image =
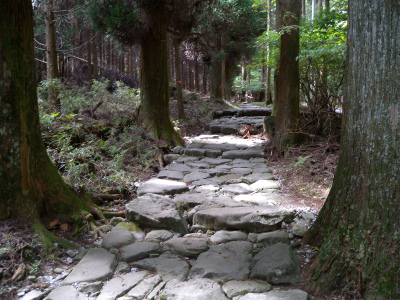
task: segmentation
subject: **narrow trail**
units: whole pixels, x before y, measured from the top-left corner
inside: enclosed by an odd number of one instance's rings
[[[106,237],[95,247],[77,254],[81,259],[75,267],[58,276],[59,286],[44,299],[69,299],[123,300],[140,299],[193,300],[221,300],[228,299],[241,300],[260,299],[307,300],[308,294],[293,287],[301,281],[301,264],[295,251],[299,245],[293,238],[302,235],[308,223],[315,217],[311,214],[304,214],[300,217],[282,208],[279,187],[264,159],[264,141],[260,139],[244,139],[236,134],[240,126],[247,125],[262,128],[264,116],[269,114],[268,110],[250,106],[243,106],[239,109],[216,113],[221,117],[208,124],[209,132],[192,139],[185,149],[178,148],[167,158],[173,161],[154,178],[142,184],[137,191],[138,197],[126,205],[126,222],[114,223]],[[20,299],[42,299],[29,297],[29,293]]]

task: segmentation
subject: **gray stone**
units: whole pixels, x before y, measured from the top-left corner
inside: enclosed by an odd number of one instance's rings
[[[235,167],[231,169],[231,173],[243,175],[247,175],[251,173],[253,169],[249,168],[242,167],[236,168]]]
[[[212,165],[220,165],[225,164],[231,162],[231,160],[230,159],[214,158],[204,158],[199,161]]]
[[[146,271],[139,271],[141,272],[136,272],[118,276],[112,279],[106,283],[101,291],[100,295],[98,296],[96,300],[114,300],[118,297],[124,295],[127,291],[131,289],[141,281],[147,276],[151,274]]]
[[[229,300],[224,294],[219,284],[209,279],[195,279],[184,282],[180,282],[176,280],[173,280],[167,283],[163,291],[161,292],[160,299],[177,300]]]
[[[126,262],[122,261],[120,262],[119,262],[116,268],[115,273],[118,274],[122,274],[129,273],[131,269],[130,268],[130,267]]]
[[[37,300],[42,299],[43,296],[45,292],[40,291],[35,289],[36,290],[32,290],[25,294],[24,293],[23,297],[19,299],[21,300]]]
[[[186,148],[184,151],[184,155],[191,156],[200,157],[204,157],[206,152],[206,150],[205,149],[193,148]]]
[[[136,286],[129,291],[127,295],[132,297],[135,299],[144,299],[162,280],[160,276],[158,275],[153,275],[148,277],[143,280]]]
[[[131,262],[146,258],[151,254],[154,253],[160,253],[161,249],[161,246],[157,243],[143,241],[145,242],[137,242],[122,248],[120,260],[127,262]]]
[[[184,260],[168,252],[166,252],[156,258],[150,258],[131,263],[133,264],[131,266],[146,270],[158,273],[164,281],[168,281],[174,279],[181,281],[187,280],[187,275],[189,271],[189,267],[188,263]]]
[[[212,246],[210,248],[207,252],[203,252],[193,264],[189,276],[190,279],[201,278],[207,278],[215,280],[230,279],[242,280],[247,277],[251,270],[249,270],[252,257],[251,253],[252,247],[251,243],[243,241],[234,241],[223,244]]]
[[[144,227],[147,227],[159,229],[168,229],[182,233],[187,233],[188,230],[186,221],[182,215],[183,212],[181,207],[170,199],[166,197],[162,197],[154,195],[147,195],[145,196],[136,198],[125,206],[125,210],[127,219],[136,223]]]
[[[260,180],[273,180],[275,179],[272,173],[255,173],[244,176],[244,178],[250,183],[254,183]],[[253,171],[254,173],[254,168]]]
[[[272,232],[260,233],[257,238],[257,242],[266,245],[270,245],[278,243],[290,244],[289,235],[287,232],[283,231],[274,231]]]
[[[202,172],[193,172],[188,174],[182,179],[186,182],[191,182],[203,179],[209,178],[210,176],[210,174]]]
[[[201,204],[206,201],[210,200],[211,196],[209,193],[186,193],[175,196],[174,201],[178,203],[181,203],[185,208],[189,208],[189,209]],[[197,192],[197,187],[195,191]]]
[[[270,291],[272,288],[271,284],[267,283],[268,282],[254,281],[242,281],[233,280],[226,282],[222,287],[222,288],[226,295],[230,298],[237,296],[244,295],[250,293],[262,293]]]
[[[115,269],[116,265],[116,259],[115,255],[111,254],[107,250],[100,248],[94,248],[90,249],[83,259],[78,263],[72,271],[65,279],[62,283],[62,285],[68,285],[77,282],[95,281],[102,280],[106,279],[112,275]]]
[[[57,288],[56,288],[52,291],[50,293],[45,299],[46,300],[83,300],[88,298],[85,296],[72,286],[62,286]]]
[[[305,221],[300,221],[296,223],[292,226],[292,232],[294,235],[299,237],[303,237],[307,229],[307,222]]]
[[[103,286],[103,284],[101,281],[98,281],[94,282],[83,282],[79,284],[80,291],[86,294],[91,294],[99,292]]]
[[[270,169],[266,166],[264,165],[260,165],[253,168],[253,173],[256,174],[261,174],[272,173],[271,169]]]
[[[257,243],[258,235],[257,233],[249,233],[247,239],[249,242],[253,243]]]
[[[152,299],[156,300],[156,298],[155,298],[163,288],[165,286],[166,282],[161,282],[148,294],[147,299]],[[157,299],[159,299],[158,297]]]
[[[278,243],[264,249],[256,255],[254,257],[252,263],[252,270],[250,276],[251,279],[257,279],[269,282],[274,285],[283,284],[294,284],[299,283],[301,279],[299,263],[295,254],[288,244]]]
[[[166,178],[174,180],[182,180],[184,176],[183,172],[179,171],[175,171],[163,170],[156,176],[161,179]]]
[[[191,144],[187,145],[187,147],[185,148],[190,149],[197,148],[201,148],[206,145],[204,143],[196,142],[192,142]]]
[[[64,271],[64,269],[62,268],[55,268],[53,271],[54,273],[59,274],[63,273]]]
[[[103,225],[98,228],[104,233],[106,233],[112,230],[113,226],[111,225]]]
[[[170,195],[177,194],[185,192],[189,190],[187,186],[184,182],[178,182],[169,180],[157,179],[151,179],[142,185],[141,185],[138,190],[138,196],[143,195],[148,193],[157,194],[163,194]]]
[[[208,157],[212,158],[216,158],[222,155],[222,151],[221,150],[217,150],[207,149],[206,150],[205,156]]]
[[[250,149],[245,149],[247,150],[237,150],[227,151],[222,153],[222,158],[231,159],[239,158],[243,159],[258,158],[264,157],[264,153],[262,151]]]
[[[279,186],[276,181],[272,180],[259,180],[249,186],[254,191],[259,192],[270,189],[279,189]]]
[[[180,146],[176,146],[176,148],[175,146],[173,150],[172,150],[174,154],[180,154],[181,152],[184,148]]]
[[[216,182],[221,183],[219,184],[223,184],[231,180],[239,179],[243,176],[240,174],[230,174],[221,176],[215,178]]]
[[[164,155],[163,159],[166,164],[170,164],[174,161],[178,159],[181,156],[178,154],[167,154],[165,155]]]
[[[312,213],[304,213],[301,215],[303,219],[308,220],[313,220],[315,217],[316,216]]]
[[[198,162],[188,162],[185,164],[195,169],[201,169],[201,170],[209,168],[210,166],[209,164]]]
[[[235,241],[241,241],[245,240],[247,236],[248,235],[241,231],[230,231],[220,230],[222,231],[217,231],[214,235],[210,237],[210,241],[215,244],[228,243],[226,242]]]
[[[235,124],[237,125],[226,125],[221,127],[221,133],[224,134],[228,135],[231,134],[237,134],[237,129],[238,131],[239,124]]]
[[[110,219],[110,223],[112,226],[116,226],[118,224],[122,222],[125,222],[125,219],[121,217],[114,217]]]
[[[181,163],[174,162],[167,166],[164,170],[173,171],[189,172],[193,171],[193,169],[185,164]]]
[[[226,229],[237,230],[241,230],[249,232],[266,232],[276,230],[280,228],[282,221],[290,220],[291,214],[282,208],[271,206],[261,206],[259,207],[233,207],[213,208],[197,211],[194,216],[193,223],[193,228],[203,228],[217,230]]]
[[[106,249],[117,248],[134,243],[136,239],[132,233],[129,229],[121,226],[122,227],[114,227],[104,238],[101,246]]]
[[[236,150],[239,148],[236,145],[225,143],[221,144],[207,144],[206,147],[208,149],[214,150],[227,151],[232,150]],[[224,158],[223,156],[222,158]]]
[[[199,157],[183,156],[180,157],[180,158],[175,161],[176,162],[180,163],[184,163],[198,161],[201,159]]]
[[[158,243],[168,240],[172,238],[174,234],[171,232],[167,230],[153,230],[146,234],[145,241],[149,242],[153,242]]]
[[[167,241],[163,243],[163,248],[175,254],[180,255],[185,257],[196,258],[200,254],[208,250],[209,249],[210,241],[208,238],[175,238]]]
[[[282,202],[282,197],[277,193],[270,192],[266,192],[264,193],[257,193],[245,195],[238,195],[234,197],[234,200],[237,201],[254,204],[255,205],[274,205],[278,204]]]
[[[251,193],[252,191],[252,190],[248,184],[243,183],[240,183],[236,184],[224,185],[221,189],[222,194],[223,193],[232,194],[244,194]]]
[[[238,300],[308,300],[308,295],[306,292],[299,290],[288,290],[286,291],[274,290],[269,292],[260,294],[258,293],[251,293],[247,294],[242,297],[238,298]]]
[[[203,195],[209,193],[207,194],[217,192],[220,188],[219,186],[215,185],[203,185],[201,186],[197,186],[193,191],[193,192],[203,194]],[[204,197],[203,200],[204,202]]]
[[[72,258],[75,257],[77,253],[73,250],[67,250],[66,253],[68,256]]]

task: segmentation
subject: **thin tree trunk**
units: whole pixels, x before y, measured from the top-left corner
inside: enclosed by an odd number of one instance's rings
[[[111,41],[112,40],[108,39],[107,46],[107,56],[106,54],[107,61],[107,65],[110,69],[112,62],[112,56],[111,45]]]
[[[87,43],[87,80],[89,85],[92,79],[92,58],[91,41],[91,34],[90,29],[87,29],[86,33]]]
[[[97,37],[95,36],[93,40],[92,48],[92,52],[93,70],[93,79],[98,80],[98,68],[97,45]]]
[[[200,91],[199,86],[199,77],[198,62],[198,58],[196,52],[195,54],[195,58],[194,62],[195,66],[194,70],[195,74],[194,72],[195,86],[195,91],[198,92]]]
[[[188,74],[189,75],[188,78],[188,82],[189,90],[193,91],[193,77],[192,66],[192,62],[189,58],[189,60],[187,60],[187,64]]]
[[[202,86],[203,94],[207,94],[208,90],[207,89],[207,70],[208,66],[204,63],[203,64],[203,75]]]
[[[175,57],[174,62],[175,60],[176,80],[177,104],[178,106],[178,119],[183,119],[184,117],[184,106],[183,102],[182,85],[181,63],[180,48],[181,41],[178,39],[174,39],[173,46],[174,44],[174,49]]]
[[[301,0],[302,2],[302,15],[305,16],[306,12],[306,0]]]

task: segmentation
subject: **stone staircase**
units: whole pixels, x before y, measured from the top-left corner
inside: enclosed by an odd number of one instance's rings
[[[261,128],[263,117],[269,114],[269,110],[248,106],[244,106],[238,109],[215,113],[219,117],[208,125],[210,132],[195,138],[183,149],[177,148],[169,159],[174,160],[157,177],[141,184],[137,191],[138,197],[126,205],[126,218],[111,228],[108,234],[97,246],[77,254],[83,259],[69,272],[65,272],[59,276],[60,286],[43,299],[73,299],[120,300],[146,299],[181,300],[221,300],[230,299],[239,300],[262,299],[305,300],[309,297],[304,291],[289,288],[301,281],[299,261],[293,249],[296,244],[292,240],[293,234],[281,229],[285,223],[293,222],[294,213],[279,207],[282,200],[278,185],[263,158],[264,141],[259,139],[244,139],[234,133],[244,124]]]

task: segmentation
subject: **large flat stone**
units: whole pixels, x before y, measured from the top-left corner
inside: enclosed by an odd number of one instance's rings
[[[167,229],[182,233],[188,232],[186,219],[182,215],[183,211],[179,205],[169,198],[155,195],[146,195],[135,199],[125,206],[126,218],[131,221],[135,222],[135,223],[144,227],[148,227],[158,229]]]
[[[299,263],[296,256],[288,244],[278,243],[264,249],[256,255],[254,257],[252,263],[252,270],[250,276],[251,279],[263,280],[275,285],[282,284],[297,284],[301,280]]]
[[[165,170],[172,171],[189,172],[193,171],[193,168],[185,164],[181,163],[173,162],[175,163],[172,163],[165,168]]]
[[[162,170],[158,175],[157,177],[162,179],[165,178],[171,179],[174,180],[182,180],[184,176],[183,172],[181,171],[176,171]]]
[[[190,182],[197,181],[203,179],[209,178],[210,176],[210,174],[209,173],[201,172],[193,172],[184,176],[183,180],[186,182]]]
[[[257,237],[257,242],[266,245],[272,245],[278,243],[290,244],[289,234],[287,232],[283,231],[274,231],[272,232],[260,233]]]
[[[245,150],[238,150],[226,151],[222,153],[222,158],[231,159],[241,158],[241,159],[260,158],[264,157],[264,153],[261,151],[256,149],[256,150],[251,149],[247,149]]]
[[[161,292],[160,299],[177,300],[229,300],[224,294],[219,284],[211,279],[202,279],[195,279],[189,280],[185,282],[180,282],[176,280],[172,280],[167,283],[163,291]]]
[[[69,285],[73,283],[82,282],[86,282],[102,280],[106,279],[112,275],[114,271],[117,264],[115,255],[102,248],[96,248],[94,249],[90,249],[80,262],[76,265],[70,274],[66,277],[62,283],[62,285]]]
[[[200,160],[202,161],[200,162],[202,162],[212,165],[218,165],[225,164],[231,162],[231,160],[230,159],[214,158],[204,158]]]
[[[186,208],[192,208],[198,205],[200,205],[209,200],[213,197],[210,193],[211,192],[205,193],[198,192],[194,193],[186,193],[177,195],[174,197],[174,201],[181,204],[182,205]]]
[[[158,243],[150,242],[142,241],[144,242],[137,242],[122,248],[120,260],[127,262],[131,262],[146,258],[151,254],[156,253],[160,253],[161,251],[161,247]]]
[[[194,262],[188,277],[192,279],[199,278],[207,278],[215,280],[230,279],[242,280],[248,276],[250,272],[250,265],[252,257],[251,250],[252,252],[252,245],[250,242],[240,241],[234,241],[224,244],[211,246],[209,250],[200,254],[196,261]]]
[[[234,196],[234,200],[246,203],[249,203],[262,206],[265,205],[275,205],[282,202],[282,197],[278,194],[280,193],[269,192],[266,192],[262,193],[258,193],[243,195],[238,195]]]
[[[84,300],[88,298],[83,294],[81,292],[80,294],[78,290],[71,286],[63,286],[56,288],[52,291],[50,293],[45,299],[46,300]]]
[[[112,279],[105,284],[99,295],[96,300],[114,300],[118,297],[124,294],[136,285],[141,281],[147,276],[151,274],[146,271],[141,271],[139,272],[129,273],[124,275],[120,275]]]
[[[233,207],[213,208],[197,211],[194,216],[193,221],[193,228],[201,228],[217,230],[225,229],[236,230],[242,230],[248,232],[266,232],[276,230],[280,228],[282,221],[287,221],[291,218],[291,214],[287,211],[281,208],[273,206],[261,206],[257,207]]]
[[[164,281],[168,281],[174,279],[181,281],[186,280],[189,271],[189,267],[188,263],[184,260],[168,252],[166,252],[156,258],[149,258],[134,262],[131,265],[138,268],[158,273]]]
[[[252,192],[252,190],[248,184],[242,183],[238,183],[236,184],[231,184],[222,186],[221,191],[222,193],[227,194],[247,194]]]
[[[254,183],[250,185],[250,187],[253,191],[260,192],[271,189],[279,189],[279,186],[275,180],[259,180]]]
[[[158,275],[153,275],[146,278],[128,292],[127,296],[132,297],[134,298],[132,299],[145,299],[149,294],[162,280],[160,276]]]
[[[215,244],[228,243],[226,242],[235,241],[242,241],[246,239],[247,238],[247,234],[241,231],[232,231],[220,230],[222,231],[217,231],[214,235],[210,237],[210,241]]]
[[[306,292],[299,290],[288,290],[286,291],[275,290],[265,293],[249,293],[239,298],[236,299],[238,300],[308,300],[308,295]]]
[[[270,284],[266,282],[256,281],[251,281],[249,280],[243,281],[232,280],[227,282],[222,286],[222,288],[226,295],[230,298],[237,296],[244,295],[248,293],[262,293],[270,291],[272,288],[271,284]]]
[[[102,247],[107,249],[114,248],[118,248],[134,243],[136,239],[132,233],[128,228],[121,226],[117,226],[119,227],[114,227],[105,237],[102,242]]]
[[[155,194],[170,195],[177,194],[185,192],[189,190],[188,186],[183,182],[179,182],[170,180],[158,179],[151,179],[142,185],[141,185],[138,190],[138,196],[143,195],[149,193]]]
[[[167,241],[163,243],[163,248],[175,254],[186,257],[195,258],[200,254],[208,250],[210,245],[210,240],[207,238],[175,238]]]

